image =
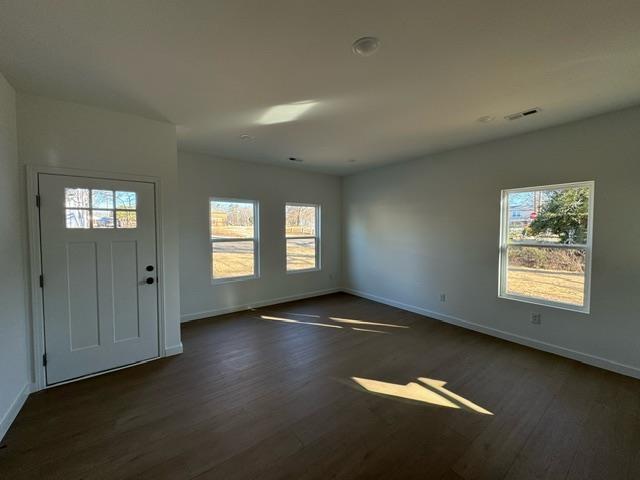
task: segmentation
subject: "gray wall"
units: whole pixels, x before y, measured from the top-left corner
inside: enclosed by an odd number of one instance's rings
[[[339,286],[340,268],[340,229],[341,191],[340,178],[267,165],[219,159],[202,155],[179,152],[180,203],[180,258],[182,319],[187,320],[258,305],[267,304],[329,291]],[[261,275],[259,279],[212,285],[210,265],[211,258],[209,237],[208,202],[211,196],[256,200],[260,202]],[[285,202],[297,202],[321,204],[321,223],[322,271],[287,274],[285,270],[284,208]]]
[[[162,281],[164,297],[165,331],[165,345],[170,353],[178,353],[180,348],[179,308],[178,220],[177,197],[177,143],[175,127],[170,124],[67,102],[57,101],[41,97],[19,94],[18,98],[19,154],[21,163],[28,164],[82,169],[90,171],[153,176],[160,178],[161,183],[162,225],[162,238],[165,256],[161,259],[164,270]]]
[[[640,108],[634,108],[520,136],[439,154],[419,160],[366,172],[345,178],[343,185],[343,282],[346,287],[372,297],[439,318],[636,376],[640,375],[640,223]],[[591,313],[587,315],[497,298],[500,189],[551,184],[595,179],[594,238]],[[542,326],[531,325],[530,313],[542,312]],[[439,301],[440,293],[447,293],[446,304]]]
[[[27,290],[24,272],[26,263],[24,208],[23,207],[17,152],[16,101],[15,92],[0,73],[0,439],[2,438],[29,391],[31,382],[27,349]]]

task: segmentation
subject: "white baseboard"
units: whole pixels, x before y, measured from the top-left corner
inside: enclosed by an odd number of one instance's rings
[[[184,344],[180,343],[179,344],[168,347],[165,348],[165,357],[176,355],[183,353],[183,345]]]
[[[257,308],[309,298],[325,295],[342,291],[340,288],[333,288],[331,289],[319,290],[290,296],[268,299],[255,302],[248,304],[244,304],[228,307],[212,310],[181,315],[181,323],[189,322],[190,321],[205,318]]]
[[[533,348],[562,356],[590,365],[628,376],[640,379],[640,368],[571,349],[486,326],[449,315],[429,310],[353,289],[343,288],[342,291],[350,294],[395,307],[475,331]]]
[[[8,410],[5,412],[0,421],[0,442],[2,440],[20,411],[26,400],[32,390],[32,385],[27,382],[17,395]]]

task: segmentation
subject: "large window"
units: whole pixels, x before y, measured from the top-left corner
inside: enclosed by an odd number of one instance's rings
[[[286,267],[288,272],[298,272],[303,271],[316,270],[320,268],[320,207],[317,205],[312,205],[291,203],[287,203],[285,211],[286,261]]]
[[[220,282],[253,278],[257,277],[259,273],[258,224],[258,207],[257,202],[246,200],[236,200],[217,198],[211,198],[210,203],[210,236],[212,251],[212,279]]]
[[[594,182],[576,183],[502,191],[502,209],[500,259],[500,297],[584,312],[589,312],[589,302]]]

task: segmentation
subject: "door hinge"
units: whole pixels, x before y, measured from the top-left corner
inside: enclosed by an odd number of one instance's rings
[[[45,352],[42,357],[42,364],[43,366],[47,366],[47,355]]]
[[[39,194],[37,194],[36,197],[36,204],[37,208],[40,208],[41,204],[41,198]]]
[[[39,277],[39,284],[40,288],[43,288],[44,286],[44,279],[42,273]]]

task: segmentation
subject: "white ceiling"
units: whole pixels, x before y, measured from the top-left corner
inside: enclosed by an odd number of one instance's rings
[[[293,165],[287,157],[298,156],[305,162],[294,166],[333,173],[343,173],[536,129],[640,103],[640,0],[207,0],[0,0],[0,70],[19,91],[94,105],[176,123],[181,149],[240,159]],[[292,122],[264,124],[269,107],[303,101],[316,102]],[[353,55],[351,42],[364,35],[377,35],[382,43],[378,54],[365,58]],[[542,113],[513,122],[504,121],[503,116],[532,107],[542,107]],[[481,123],[476,120],[485,114],[497,117],[493,123]],[[255,139],[243,142],[238,136],[246,133]]]

